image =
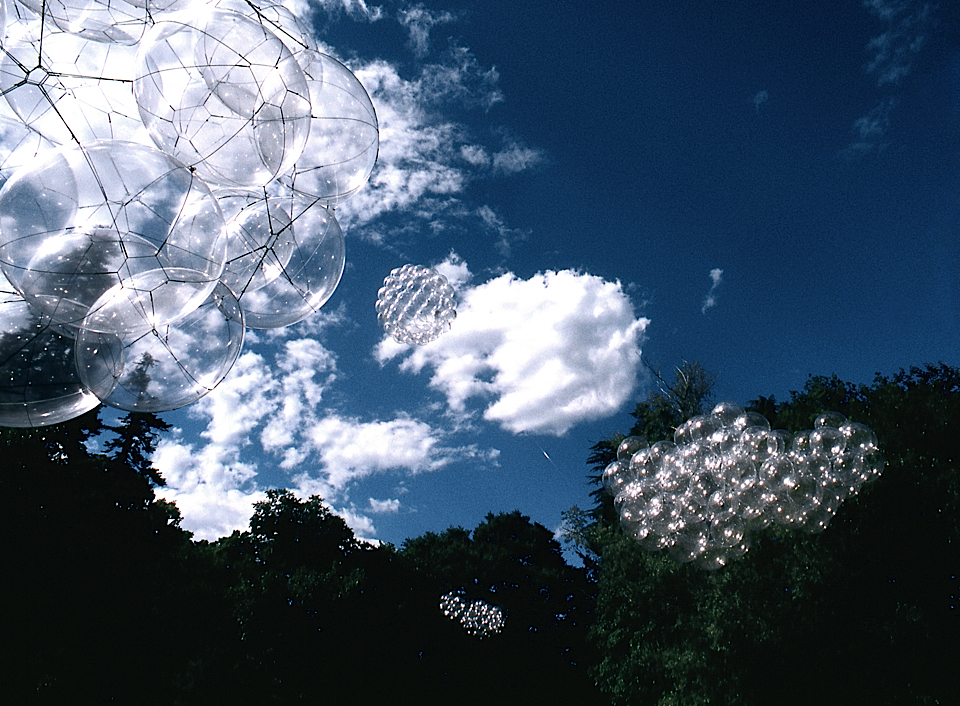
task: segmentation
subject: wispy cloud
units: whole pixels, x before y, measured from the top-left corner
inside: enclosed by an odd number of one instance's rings
[[[759,109],[762,104],[766,103],[769,99],[769,92],[765,90],[761,90],[755,93],[751,99],[751,101],[755,107],[757,113],[759,113]]]
[[[417,57],[423,57],[429,52],[429,34],[434,27],[454,21],[456,16],[448,11],[435,11],[427,9],[424,5],[418,4],[399,11],[398,18],[401,24],[406,27],[409,33],[409,41]]]
[[[306,17],[315,7],[331,14],[345,13],[354,20],[377,21],[385,17],[382,7],[375,5],[370,5],[364,0],[288,0],[286,4],[297,16]]]
[[[366,419],[344,414],[324,399],[339,380],[336,356],[316,339],[288,332],[289,340],[270,343],[271,356],[247,350],[223,383],[189,410],[189,415],[203,426],[198,441],[188,442],[181,431],[166,436],[159,444],[152,460],[168,483],[157,494],[176,503],[184,516],[182,525],[200,538],[214,539],[247,526],[254,502],[263,499],[265,488],[274,485],[286,486],[302,497],[321,495],[334,506],[347,500],[353,483],[370,475],[387,472],[411,474],[440,470],[454,462],[473,459],[494,463],[499,452],[471,445],[458,446],[447,443],[448,433],[407,415],[396,415],[388,419]],[[372,537],[376,529],[363,510],[347,506],[335,509],[363,536]],[[271,463],[264,469],[253,459]],[[270,486],[260,480],[266,471]]]
[[[913,72],[917,58],[928,41],[928,37],[935,24],[935,5],[917,0],[862,0],[863,6],[883,24],[883,31],[871,38],[865,47],[868,57],[865,67],[866,72],[875,78],[877,87],[889,91],[895,89]],[[898,100],[893,95],[886,95],[871,110],[854,121],[852,129],[855,136],[853,142],[844,149],[842,154],[846,157],[857,157],[883,148],[890,121],[890,115]]]
[[[863,4],[884,23],[885,29],[869,41],[866,47],[869,57],[866,69],[869,73],[875,75],[878,85],[898,84],[911,73],[916,58],[925,45],[932,23],[935,6],[929,3],[906,0],[863,0]]]
[[[712,284],[703,301],[701,309],[702,314],[706,314],[707,310],[715,306],[717,303],[715,292],[722,282],[723,269],[715,268],[710,270],[709,275]]]
[[[510,272],[478,285],[463,287],[459,293],[458,317],[452,329],[437,340],[414,350],[387,339],[374,352],[383,365],[399,356],[402,371],[414,373],[431,368],[430,386],[442,392],[451,413],[466,418],[472,415],[468,402],[480,401],[483,418],[513,433],[529,432],[562,435],[578,423],[605,417],[617,411],[633,393],[640,361],[640,343],[649,320],[635,316],[634,308],[619,282],[610,282],[592,275],[567,270],[542,272],[524,281]]]
[[[844,151],[844,157],[856,157],[871,152],[881,150],[886,146],[885,137],[889,127],[892,112],[896,104],[894,99],[888,98],[877,105],[864,115],[856,119],[851,128],[854,138]]]
[[[413,80],[402,77],[397,66],[378,60],[353,69],[370,94],[376,107],[380,128],[380,151],[377,165],[367,186],[338,209],[342,225],[369,224],[392,212],[432,222],[440,216],[455,217],[465,213],[450,208],[469,184],[478,179],[514,173],[535,167],[543,160],[542,152],[515,139],[492,131],[489,141],[483,142],[466,127],[443,117],[441,106],[457,105],[487,109],[503,100],[496,72],[480,67],[472,53],[462,48],[446,53],[443,63],[425,66]],[[382,234],[374,227],[363,232]]]

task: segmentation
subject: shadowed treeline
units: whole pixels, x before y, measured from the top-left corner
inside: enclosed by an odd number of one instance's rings
[[[335,702],[658,704],[948,704],[957,692],[960,489],[960,370],[941,365],[910,369],[863,386],[818,376],[784,402],[762,397],[750,403],[777,428],[806,429],[821,410],[836,410],[875,429],[888,464],[882,476],[844,504],[825,532],[813,536],[774,525],[756,533],[749,554],[712,573],[644,550],[621,531],[610,499],[600,492],[592,511],[570,510],[567,536],[585,559],[582,569],[568,565],[550,531],[518,512],[490,515],[472,531],[458,527],[409,539],[399,548],[365,544],[317,498],[302,500],[276,489],[257,507],[248,529],[212,543],[192,541],[173,505],[155,499],[153,488],[163,482],[148,460],[165,423],[154,415],[128,415],[114,427],[104,427],[96,411],[62,425],[28,430],[0,429],[0,529],[6,542],[0,596],[0,702],[14,704],[277,704]],[[709,408],[712,377],[694,363],[637,405],[633,434],[665,439],[685,418]],[[480,639],[440,612],[440,597],[452,593],[502,609],[503,629]],[[620,436],[596,443],[589,461],[599,472],[614,455]],[[89,451],[93,438],[104,453]]]

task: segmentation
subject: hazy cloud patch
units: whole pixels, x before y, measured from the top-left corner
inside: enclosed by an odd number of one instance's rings
[[[711,282],[711,286],[704,298],[701,309],[702,314],[706,314],[707,310],[717,305],[716,293],[715,293],[722,281],[723,269],[715,268],[710,270],[709,275]]]

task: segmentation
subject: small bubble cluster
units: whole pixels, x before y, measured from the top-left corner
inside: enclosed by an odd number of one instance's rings
[[[454,290],[445,277],[432,268],[408,264],[391,271],[378,293],[376,308],[379,322],[385,332],[399,342],[414,345],[422,345],[434,340],[450,329],[456,314],[456,298]]]
[[[622,529],[649,551],[664,549],[678,562],[693,562],[707,570],[717,569],[749,551],[752,531],[775,524],[812,533],[823,532],[843,501],[857,494],[863,484],[879,477],[885,465],[874,432],[864,424],[848,421],[841,413],[825,412],[816,417],[814,428],[793,435],[783,430],[772,430],[766,417],[726,401],[716,406],[710,414],[694,416],[677,428],[673,442],[663,441],[650,445],[643,437],[626,437],[620,444],[616,459],[603,472],[603,486],[614,499]]]
[[[482,638],[501,632],[505,623],[504,610],[481,600],[466,601],[462,591],[452,591],[440,597],[440,608],[443,613],[452,620],[458,620],[464,628],[468,634]]]

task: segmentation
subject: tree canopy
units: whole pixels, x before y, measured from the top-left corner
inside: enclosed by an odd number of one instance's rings
[[[818,375],[784,401],[760,396],[749,404],[778,427],[794,431],[810,427],[818,413],[833,409],[874,429],[888,463],[885,473],[844,504],[826,531],[814,536],[774,526],[757,533],[749,554],[712,573],[644,549],[622,532],[611,502],[598,488],[595,508],[567,513],[568,537],[580,548],[584,566],[570,566],[552,532],[519,511],[489,515],[471,531],[457,526],[406,540],[401,547],[363,543],[320,497],[300,498],[287,490],[271,490],[256,507],[248,529],[213,542],[196,541],[180,527],[177,509],[153,495],[163,480],[148,461],[166,424],[155,415],[128,415],[106,427],[95,412],[55,427],[0,431],[6,461],[0,471],[1,528],[10,540],[0,596],[4,606],[0,690],[5,702],[20,704],[283,704],[334,701],[484,704],[492,702],[666,704],[950,703],[957,691],[960,500],[960,434],[960,369],[931,365],[881,376],[866,386]],[[713,376],[696,363],[686,363],[636,407],[630,434],[663,440],[688,416],[710,410]],[[507,618],[501,630],[482,639],[440,611],[440,597],[451,593],[499,607]],[[624,435],[614,435],[589,449],[594,483]]]
[[[878,375],[872,385],[853,385],[832,377],[812,377],[784,403],[761,397],[750,404],[769,418],[773,426],[794,431],[812,427],[815,415],[830,409],[873,427],[889,464],[881,478],[843,505],[827,531],[812,536],[773,526],[758,535],[748,555],[713,573],[673,561],[663,552],[649,553],[622,532],[608,512],[575,515],[579,539],[597,565],[598,599],[591,635],[601,657],[592,674],[614,703],[682,704],[717,703],[947,703],[960,687],[956,670],[957,595],[960,437],[952,428],[960,417],[960,370],[941,365],[913,368],[890,377]],[[646,412],[657,408],[659,391],[647,402],[632,432],[657,437],[657,419]],[[591,461],[597,466],[605,462],[616,438],[594,445]]]

